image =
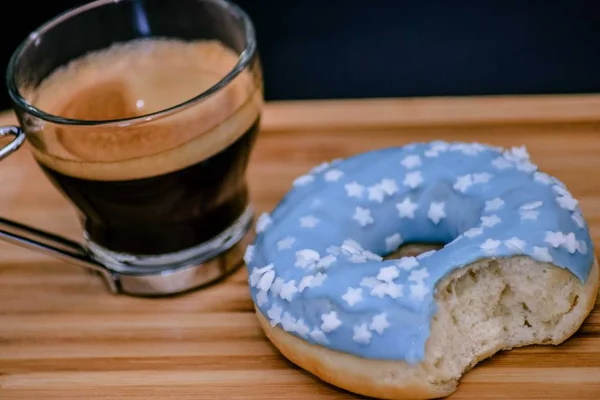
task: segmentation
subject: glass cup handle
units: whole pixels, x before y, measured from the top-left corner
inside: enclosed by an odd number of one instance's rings
[[[118,293],[117,278],[107,268],[93,259],[81,244],[54,234],[12,221],[0,217],[0,238],[14,244],[52,256],[75,264],[98,273],[103,277],[110,290],[114,293]],[[19,149],[25,140],[25,134],[23,130],[16,126],[0,126],[0,137],[4,137],[13,136],[13,139],[6,145],[0,149],[0,161],[12,153]]]

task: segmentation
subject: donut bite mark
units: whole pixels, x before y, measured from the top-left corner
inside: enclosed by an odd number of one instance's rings
[[[263,214],[257,221],[257,237],[246,253],[250,288],[258,319],[267,337],[291,361],[329,383],[358,394],[383,399],[426,399],[447,396],[456,390],[462,376],[482,360],[502,350],[535,344],[560,344],[575,332],[592,310],[598,291],[599,272],[589,231],[577,202],[560,181],[537,170],[524,147],[504,149],[473,143],[432,142],[378,150],[323,164],[295,180],[293,188],[270,214]],[[394,252],[405,243],[445,243],[444,247],[394,259]]]

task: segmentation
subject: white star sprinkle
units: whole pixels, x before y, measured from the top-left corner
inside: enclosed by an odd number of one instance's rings
[[[396,265],[399,268],[401,268],[407,271],[408,271],[420,265],[416,257],[401,257],[403,258],[399,259]]]
[[[287,249],[291,249],[291,248],[295,241],[294,237],[289,236],[282,239],[277,242],[277,247],[279,251],[285,250]]]
[[[488,239],[485,242],[480,245],[481,251],[482,249],[485,254],[494,254],[500,245],[502,243],[498,240]]]
[[[578,246],[577,250],[581,253],[585,255],[588,251],[588,248],[586,243],[584,240],[580,240],[579,242],[578,240]]]
[[[409,187],[412,189],[414,189],[418,187],[422,184],[423,180],[423,179],[422,175],[420,171],[416,171],[408,173],[407,173],[404,179],[403,183],[404,185]]]
[[[262,276],[267,272],[273,269],[274,265],[272,263],[268,265],[260,268],[253,268],[250,274],[249,278],[249,282],[251,287],[255,287],[258,283]]]
[[[388,178],[383,178],[379,185],[384,192],[389,196],[393,195],[399,191],[399,189],[395,180]]]
[[[302,278],[298,285],[298,292],[301,293],[307,288],[310,288],[314,279],[314,275],[307,275],[303,277]]]
[[[370,331],[368,330],[367,326],[364,322],[363,324],[359,325],[353,327],[353,340],[358,343],[361,344],[368,344],[370,341],[372,335]]]
[[[448,142],[442,141],[435,141],[431,143],[431,150],[439,152],[443,152],[447,151],[450,148],[450,144]]]
[[[555,186],[554,184],[552,188],[554,192],[555,192],[561,196],[571,196],[570,192],[563,186],[556,184]]]
[[[485,207],[484,212],[489,212],[499,210],[505,203],[501,198],[497,197],[493,199],[485,202]]]
[[[327,278],[327,274],[319,272],[314,276],[311,283],[311,287],[316,287],[321,286],[326,279]]]
[[[263,212],[258,218],[256,222],[256,232],[257,234],[262,232],[266,230],[266,228],[270,225],[272,221],[270,216],[267,212]]]
[[[412,270],[408,278],[408,280],[419,284],[423,284],[424,280],[428,277],[429,277],[429,274],[426,268],[422,268],[417,270]]]
[[[547,231],[545,237],[545,242],[551,245],[552,247],[557,248],[564,244],[565,240],[564,236],[562,232],[557,232]]]
[[[318,252],[312,249],[303,249],[295,252],[296,259],[295,266],[304,269],[309,268],[311,269],[315,267],[320,258],[320,256]]]
[[[521,211],[520,214],[520,219],[523,220],[537,220],[537,219],[539,215],[539,211],[537,210],[529,210],[525,211]]]
[[[287,332],[291,332],[295,331],[296,325],[296,321],[291,314],[288,311],[284,312],[283,317],[281,321],[282,328]]]
[[[571,217],[578,227],[582,229],[585,227],[585,223],[584,219],[582,215],[578,213],[575,213],[571,215]]]
[[[254,245],[248,245],[246,248],[245,253],[243,258],[246,264],[252,263],[250,262],[252,261],[254,254],[254,249],[255,249]]]
[[[334,255],[328,255],[326,256],[321,258],[317,263],[316,267],[319,268],[327,268],[333,263],[338,260],[337,259]]]
[[[360,286],[371,288],[373,288],[382,282],[375,277],[363,277],[360,283]]]
[[[346,183],[344,187],[347,193],[347,197],[352,197],[361,198],[363,194],[364,190],[364,186],[361,185],[354,181],[352,182],[347,184]]]
[[[405,168],[410,169],[417,167],[421,165],[421,160],[419,156],[417,155],[407,155],[401,162],[401,163]]]
[[[337,316],[337,314],[334,310],[330,312],[322,315],[321,318],[322,322],[321,329],[324,332],[328,333],[333,331],[337,329],[342,323]]]
[[[395,204],[399,214],[400,219],[401,218],[406,218],[413,219],[415,211],[418,209],[418,204],[414,203],[407,197],[400,203]]]
[[[470,174],[466,174],[468,175],[463,175],[458,177],[454,185],[453,186],[454,189],[460,192],[465,193],[469,187],[473,184],[472,177]]]
[[[402,236],[398,233],[396,233],[392,235],[386,238],[385,237],[385,242],[386,250],[389,251],[393,251],[397,249],[402,243],[403,241]]]
[[[268,297],[268,292],[263,290],[261,290],[257,293],[256,298],[256,302],[258,306],[258,307],[262,307],[262,306],[267,304],[269,300]]]
[[[265,292],[268,291],[272,284],[275,278],[275,272],[274,270],[270,270],[263,274],[262,276],[258,282],[256,287],[260,290]]]
[[[372,201],[377,201],[375,202],[381,203],[384,201],[385,193],[384,191],[379,184],[375,184],[377,185],[371,186],[368,189],[368,199]]]
[[[439,156],[439,152],[432,150],[429,150],[425,151],[424,155],[429,158],[434,158]]]
[[[340,179],[344,174],[343,172],[337,169],[333,169],[328,171],[324,174],[324,179],[329,182],[334,182]]]
[[[413,285],[410,286],[410,297],[415,300],[418,301],[422,301],[429,292],[429,289],[424,285],[420,283]]]
[[[271,293],[275,296],[279,296],[281,290],[281,286],[284,284],[284,280],[282,278],[278,277],[277,277],[272,284],[270,289]]]
[[[311,173],[319,173],[323,171],[329,167],[329,163],[325,161],[320,164],[316,166],[311,169]]]
[[[509,239],[504,241],[505,246],[522,252],[525,250],[526,242],[516,237],[513,237]]]
[[[463,233],[463,235],[469,238],[472,238],[480,235],[483,233],[483,229],[479,227],[475,227],[477,228],[472,228]]]
[[[525,146],[521,146],[515,146],[513,147],[508,151],[506,153],[507,158],[510,158],[516,160],[528,160],[530,157],[528,152]]]
[[[548,185],[552,183],[552,181],[551,177],[547,174],[539,171],[534,173],[534,181],[546,185]]]
[[[390,325],[388,321],[387,320],[387,315],[386,313],[382,313],[374,316],[371,323],[369,327],[369,329],[374,331],[381,335],[386,329],[390,327]]]
[[[314,328],[310,333],[310,337],[316,342],[320,344],[327,344],[328,342],[325,333],[321,330],[317,328]]]
[[[392,282],[381,282],[373,288],[370,292],[371,296],[382,298],[386,295],[390,296],[391,298],[396,299],[403,296],[403,284],[395,284]]]
[[[304,186],[314,181],[314,177],[311,175],[303,175],[298,177],[293,181],[293,185],[296,186]]]
[[[542,206],[544,202],[540,201],[533,201],[535,202],[531,202],[521,205],[519,208],[519,209],[525,211],[534,210]]]
[[[568,252],[572,254],[576,252],[578,248],[578,242],[573,232],[571,232],[566,235],[563,235],[564,240],[563,243],[563,247],[567,249]]]
[[[428,213],[428,217],[433,223],[437,225],[442,219],[446,217],[446,214],[444,210],[445,206],[445,202],[432,202],[429,209]]]
[[[483,172],[485,173],[477,173],[473,174],[473,183],[475,184],[482,183],[486,183],[490,181],[493,177],[493,175],[489,173]]]
[[[371,211],[368,209],[357,206],[355,210],[354,214],[352,218],[358,222],[361,227],[364,227],[373,223],[374,221],[371,215]]]
[[[362,288],[356,288],[348,287],[347,291],[343,296],[342,294],[342,299],[347,302],[350,307],[354,306],[354,305],[362,300]]]
[[[537,170],[538,167],[534,164],[528,161],[524,161],[526,162],[518,162],[516,165],[517,170],[523,171],[527,173],[531,173]]]
[[[504,169],[506,169],[512,167],[512,165],[509,161],[502,157],[499,157],[492,161],[493,166],[501,170]]]
[[[570,196],[561,196],[556,198],[557,201],[561,208],[566,209],[570,211],[574,211],[578,205],[578,201],[572,197]]]
[[[378,280],[386,282],[390,282],[399,277],[399,272],[397,267],[393,265],[391,266],[382,267],[379,272],[377,276]]]
[[[496,214],[492,214],[494,215],[486,216],[482,216],[481,219],[481,225],[484,227],[493,227],[502,221],[501,220]]]
[[[283,299],[289,301],[287,302],[291,302],[292,300],[293,295],[297,293],[298,291],[297,287],[295,285],[295,280],[291,280],[281,285],[279,296]]]
[[[533,249],[533,257],[543,262],[552,262],[553,260],[552,256],[551,256],[547,247],[540,247],[534,246]]]
[[[276,325],[281,323],[282,316],[283,310],[281,307],[276,304],[273,304],[269,310],[267,312],[267,316],[269,317],[271,326],[276,326]]]
[[[309,334],[310,330],[310,329],[303,320],[304,319],[300,319],[296,322],[294,331],[298,334],[303,337],[305,337]]]
[[[315,228],[320,222],[320,220],[312,215],[305,215],[307,216],[300,217],[300,227],[303,228]]]

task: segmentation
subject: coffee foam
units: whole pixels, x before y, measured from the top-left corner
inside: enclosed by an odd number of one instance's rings
[[[200,102],[154,121],[138,123],[133,125],[71,126],[46,123],[27,133],[34,137],[32,152],[39,162],[55,170],[74,177],[99,180],[122,180],[149,177],[181,169],[206,159],[231,144],[247,131],[258,118],[262,105],[262,85],[250,70],[246,69],[224,87]],[[221,80],[239,60],[236,54],[216,41],[185,42],[165,39],[137,41],[119,45],[81,58],[57,70],[34,91],[32,104],[49,113],[69,118],[93,120],[135,117],[176,105],[201,93]]]

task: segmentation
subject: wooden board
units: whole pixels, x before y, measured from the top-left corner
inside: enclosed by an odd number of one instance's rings
[[[253,312],[243,268],[221,283],[182,297],[166,299],[144,299],[110,295],[96,278],[75,267],[6,243],[0,243],[0,399],[219,399],[351,399],[357,397],[332,387],[288,363],[264,337]],[[477,141],[506,146],[525,144],[539,167],[563,180],[580,203],[596,244],[600,236],[600,101],[600,96],[560,96],[552,97],[521,97],[335,101],[272,103],[266,106],[263,128],[248,173],[256,211],[270,210],[289,188],[293,179],[321,161],[381,147],[436,139]],[[560,347],[531,347],[500,354],[480,364],[464,378],[453,399],[600,399],[600,306],[596,308],[579,332]],[[0,163],[0,215],[77,239],[80,231],[73,209],[45,179],[25,149]],[[2,121],[11,121],[12,115],[5,115]]]

